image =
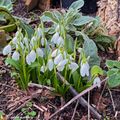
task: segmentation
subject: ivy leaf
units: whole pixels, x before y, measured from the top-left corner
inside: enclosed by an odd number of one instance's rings
[[[79,18],[74,20],[73,25],[77,26],[81,26],[91,22],[95,20],[94,19],[93,17],[86,16],[82,16]]]
[[[70,9],[80,9],[84,4],[84,0],[78,0],[74,2],[73,2],[69,8]]]

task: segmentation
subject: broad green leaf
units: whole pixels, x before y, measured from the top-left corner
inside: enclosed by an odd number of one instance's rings
[[[34,33],[34,31],[31,27],[31,26],[27,24],[20,20],[19,19],[20,24],[19,25],[22,29],[23,31],[27,33],[29,38],[31,38]]]
[[[119,69],[115,68],[110,69],[107,73],[107,75],[108,77],[119,72]]]
[[[13,6],[11,0],[0,0],[0,7],[3,7],[10,11],[14,10],[13,9]]]
[[[63,18],[62,17],[61,13],[57,11],[53,11],[53,15],[55,16],[58,21],[59,21]]]
[[[69,54],[70,53],[74,51],[74,45],[73,38],[68,34],[67,33],[67,38],[65,42],[66,48]]]
[[[28,112],[28,116],[29,115],[33,117],[36,116],[36,112],[34,111],[30,111],[32,112]]]
[[[79,18],[74,20],[73,25],[77,26],[81,26],[94,21],[94,18],[92,17],[86,16],[82,16]]]
[[[19,62],[14,60],[10,58],[7,58],[5,61],[6,63],[12,65],[10,66],[16,67],[14,68],[20,71],[21,67]]]
[[[84,0],[78,0],[74,2],[73,2],[69,8],[70,9],[80,9],[84,4]]]
[[[52,22],[57,23],[59,22],[56,18],[52,12],[48,11],[44,12],[43,16],[44,15],[52,20]]]
[[[93,40],[89,39],[85,34],[83,35],[84,41],[83,48],[85,52],[85,54],[87,57],[90,56],[89,62],[90,64],[90,66],[97,65],[99,66],[100,64],[100,59],[98,55],[98,52],[97,47]]]
[[[98,66],[96,65],[92,67],[91,70],[91,75],[92,77],[97,75],[100,74],[98,75],[103,75],[103,70]]]

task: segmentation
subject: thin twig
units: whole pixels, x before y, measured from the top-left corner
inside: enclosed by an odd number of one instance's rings
[[[112,94],[109,88],[107,86],[111,99],[113,107],[115,113],[116,111],[116,109],[115,104],[113,99]]]
[[[77,102],[75,106],[73,114],[71,120],[74,120],[74,115],[75,117],[76,110],[78,106],[79,100],[77,100]]]
[[[102,96],[104,92],[107,82],[106,80],[102,91],[97,104],[97,110],[100,104],[100,102],[102,98]]]
[[[62,107],[50,116],[49,119],[50,119],[55,116],[55,115],[59,113],[67,107],[72,104],[75,100],[79,99],[79,98],[87,93],[97,87],[97,85],[94,85],[90,87],[85,90],[77,95],[68,102]],[[105,78],[105,79],[101,81],[101,84],[108,80],[108,78]]]
[[[90,120],[90,90],[88,93],[88,120]]]

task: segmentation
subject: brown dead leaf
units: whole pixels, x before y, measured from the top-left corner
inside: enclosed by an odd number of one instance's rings
[[[45,120],[49,120],[50,114],[50,112],[46,112],[48,111],[44,112],[44,118]]]
[[[105,109],[107,105],[105,104],[107,100],[108,103],[109,101],[107,99],[102,97],[100,93],[96,91],[92,97],[93,99],[93,103],[96,107],[98,111],[103,112]],[[98,102],[99,102],[99,103],[98,104]]]

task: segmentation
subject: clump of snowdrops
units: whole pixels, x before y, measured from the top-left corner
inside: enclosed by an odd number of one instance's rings
[[[20,29],[16,32],[14,37],[10,42],[3,50],[3,55],[7,55],[6,63],[11,65],[14,69],[13,69],[15,74],[14,75],[19,86],[23,89],[27,89],[29,81],[30,82],[34,82],[45,85],[51,86],[55,88],[57,92],[61,93],[63,95],[65,94],[69,87],[59,81],[57,77],[57,72],[60,72],[69,83],[79,92],[92,85],[93,84],[97,84],[99,88],[100,86],[100,80],[99,75],[102,75],[103,73],[100,67],[96,65],[95,65],[91,67],[89,64],[89,60],[90,56],[86,57],[84,50],[85,49],[79,48],[77,48],[77,38],[75,41],[74,46],[74,50],[72,53],[68,53],[67,49],[65,48],[65,44],[66,44],[64,39],[65,35],[61,34],[60,30],[60,26],[58,25],[55,30],[55,33],[47,38],[46,40],[46,35],[44,30],[44,25],[41,23],[38,28],[35,29],[35,33],[30,40],[27,35],[23,35]]]

